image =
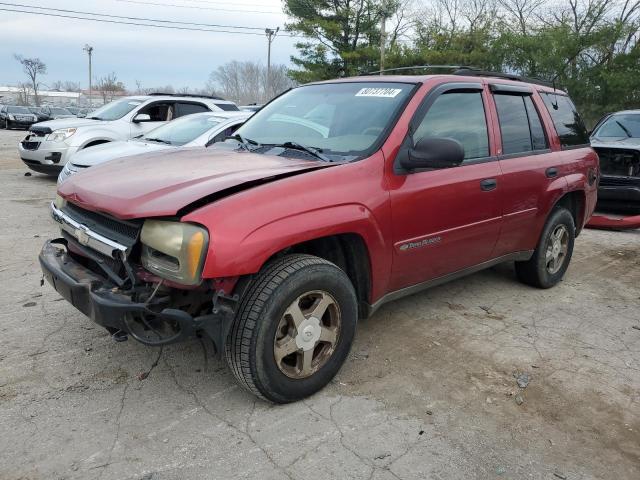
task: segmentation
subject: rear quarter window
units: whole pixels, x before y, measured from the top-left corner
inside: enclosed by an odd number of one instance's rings
[[[588,145],[590,144],[588,133],[583,121],[573,103],[567,95],[542,92],[541,96],[552,119],[562,147],[569,148]]]

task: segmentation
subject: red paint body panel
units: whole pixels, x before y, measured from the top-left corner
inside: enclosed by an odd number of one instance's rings
[[[494,78],[437,76],[377,76],[338,80],[347,81],[421,82],[419,87],[379,150],[368,158],[353,163],[335,164],[246,153],[203,150],[185,150],[110,162],[72,177],[60,186],[60,195],[89,209],[106,212],[122,219],[175,215],[181,208],[209,195],[250,182],[277,176],[281,178],[229,194],[183,216],[182,221],[200,223],[209,229],[210,242],[202,276],[232,287],[238,277],[258,272],[267,259],[290,246],[320,237],[346,233],[359,235],[367,247],[371,272],[370,304],[390,292],[481,263],[506,254],[535,248],[545,219],[559,198],[569,191],[580,191],[585,197],[584,219],[590,218],[596,198],[596,185],[589,185],[589,170],[597,167],[597,155],[589,148],[562,151],[550,117],[536,92],[533,96],[548,135],[550,153],[500,159],[500,131],[489,83],[524,85],[520,82]],[[446,82],[482,84],[489,133],[490,161],[453,168],[401,175],[393,172],[393,164],[418,106],[435,86]],[[481,191],[480,180],[497,179],[497,189]],[[544,172],[551,166],[558,168],[558,178],[548,179]],[[534,86],[534,90],[553,91],[545,87]]]
[[[210,204],[187,215],[181,220],[209,225],[210,245],[203,273],[204,277],[222,277],[256,273],[270,256],[286,247],[315,238],[344,233],[353,233],[361,236],[368,247],[373,281],[372,295],[381,296],[386,290],[391,267],[390,225],[391,225],[388,195],[382,184],[383,156],[378,153],[367,159],[358,162],[334,166],[249,189]]]
[[[210,150],[199,148],[159,151],[159,152],[110,161],[83,171],[71,177],[60,186],[58,193],[65,198],[90,210],[101,211],[122,219],[146,217],[171,216],[183,207],[208,195],[248,182],[278,175],[284,175],[320,167],[326,167],[327,163],[232,151]]]
[[[640,229],[640,215],[624,217],[622,218],[612,218],[600,215],[593,215],[586,225],[587,228],[609,230],[621,230]]]

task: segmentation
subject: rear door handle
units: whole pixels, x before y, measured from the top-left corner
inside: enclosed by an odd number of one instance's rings
[[[480,182],[481,190],[486,191],[490,191],[496,189],[497,185],[497,180],[492,178],[488,179],[485,179]]]
[[[545,173],[546,177],[551,178],[553,178],[557,176],[558,175],[558,171],[556,167],[551,167],[547,169]]]

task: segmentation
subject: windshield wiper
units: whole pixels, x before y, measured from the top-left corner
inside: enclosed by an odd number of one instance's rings
[[[288,141],[280,144],[270,144],[267,146],[280,147],[303,151],[319,159],[327,162],[331,162],[331,159],[326,156],[322,154],[322,150],[318,148],[304,145],[297,142]]]
[[[616,120],[614,120],[617,125],[624,131],[628,138],[631,138],[632,136],[630,132],[620,121]]]
[[[88,119],[99,120],[103,120],[102,118],[98,117],[87,117]]]
[[[251,151],[247,144],[259,147],[262,145],[257,142],[251,139],[245,138],[238,134],[227,136],[223,140],[235,140],[241,144],[246,150]],[[214,143],[215,143],[212,138],[205,146],[207,147]]]
[[[173,144],[169,141],[162,139],[158,138],[154,138],[144,137],[143,140],[155,142],[164,144],[168,145],[172,145]]]

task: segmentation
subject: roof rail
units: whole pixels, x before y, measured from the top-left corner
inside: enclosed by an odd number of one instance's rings
[[[540,85],[548,87],[553,87],[552,83],[533,77],[528,77],[507,73],[486,71],[472,67],[462,67],[452,73],[455,75],[468,76],[489,77],[506,79]]]
[[[225,99],[217,96],[207,95],[194,94],[184,93],[186,94],[178,93],[153,92],[148,94],[150,96],[168,96],[183,97],[202,98],[206,98],[214,100],[228,101]]]
[[[511,80],[518,81],[550,87],[554,87],[552,83],[533,77],[527,77],[514,74],[499,72],[495,72],[483,70],[476,67],[463,65],[418,65],[416,66],[409,66],[393,68],[369,72],[364,73],[367,75],[379,74],[383,73],[413,70],[440,69],[444,69],[453,70],[452,75],[487,77],[501,78]]]
[[[399,67],[368,72],[363,72],[364,75],[369,75],[385,73],[390,72],[411,70],[438,69],[446,69],[453,70],[469,68],[474,68],[470,67],[461,65],[418,65],[416,66],[411,66]]]

